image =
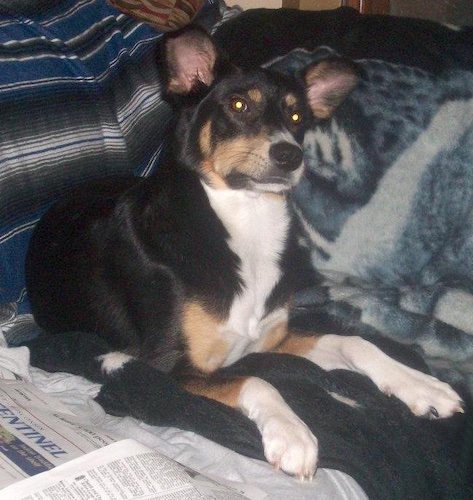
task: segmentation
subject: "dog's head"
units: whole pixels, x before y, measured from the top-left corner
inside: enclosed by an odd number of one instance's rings
[[[242,189],[259,192],[281,193],[293,187],[299,180],[303,167],[303,152],[302,147],[305,131],[314,118],[327,119],[357,84],[357,74],[354,68],[337,60],[328,60],[309,66],[301,79],[262,69],[242,71],[232,66],[223,59],[209,35],[199,28],[190,28],[168,38],[165,45],[165,60],[168,74],[167,91],[182,108],[176,134],[178,153],[182,162],[189,168],[197,170],[206,183],[217,189]]]

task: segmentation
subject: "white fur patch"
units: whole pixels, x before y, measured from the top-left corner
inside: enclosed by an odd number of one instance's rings
[[[290,220],[286,200],[282,197],[262,194],[241,190],[217,190],[203,184],[212,206],[230,235],[229,246],[241,258],[240,275],[244,284],[243,291],[236,297],[231,309],[227,323],[221,329],[229,343],[233,343],[229,358],[225,361],[225,365],[232,363],[242,355],[250,344],[258,341],[270,327],[274,326],[274,318],[264,318],[266,300],[281,277],[279,260],[285,246]],[[281,310],[276,314],[281,321]]]
[[[352,407],[355,408],[360,408],[361,406],[357,401],[339,394],[337,393],[328,391],[328,394],[333,398],[342,403]]]
[[[306,425],[290,408],[275,388],[263,380],[252,376],[246,381],[241,390],[238,402],[240,408],[257,426],[261,433],[265,456],[270,464],[302,479],[311,479],[315,473],[317,465],[318,449],[318,441]]]
[[[119,370],[122,369],[125,364],[134,359],[134,357],[125,353],[117,351],[116,352],[112,352],[102,355],[97,358],[102,364],[101,369],[105,374],[110,375]]]

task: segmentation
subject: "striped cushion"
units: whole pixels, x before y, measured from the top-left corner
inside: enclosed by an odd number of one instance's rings
[[[23,265],[28,241],[35,223],[48,207],[69,187],[85,181],[105,176],[127,174],[148,175],[155,167],[171,111],[161,98],[158,71],[155,59],[155,47],[162,34],[150,26],[126,16],[103,0],[0,0],[0,305],[15,302],[19,312],[29,312],[29,306],[25,295]],[[207,0],[207,6],[215,3]]]

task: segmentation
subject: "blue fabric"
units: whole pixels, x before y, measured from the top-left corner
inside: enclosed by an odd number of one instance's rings
[[[166,126],[170,117],[170,109],[161,99],[159,76],[155,59],[155,47],[162,34],[150,26],[133,20],[107,4],[106,0],[42,0],[38,2],[7,2],[8,8],[0,6],[0,303],[17,302],[21,313],[29,310],[25,292],[23,264],[27,246],[33,227],[46,208],[74,184],[106,175],[148,175],[156,165]]]

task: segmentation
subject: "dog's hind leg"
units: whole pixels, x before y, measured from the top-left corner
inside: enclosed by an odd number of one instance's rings
[[[33,366],[54,372],[63,371],[83,376],[102,385],[96,400],[107,413],[118,416],[129,416],[134,417],[150,425],[170,426],[194,432],[245,455],[262,460],[265,458],[263,453],[260,434],[252,422],[241,413],[225,405],[192,393],[186,390],[170,376],[145,363],[123,352],[112,351],[106,343],[96,335],[78,332],[59,334],[42,334],[37,338],[24,344],[30,349],[30,359]]]
[[[62,371],[73,374],[83,376],[94,382],[103,382],[104,380],[100,362],[98,357],[111,351],[110,347],[103,339],[96,335],[80,332],[71,332],[62,334],[54,334],[42,333],[36,338],[22,344],[29,348],[30,354],[30,364],[34,366],[50,372],[58,372]]]
[[[278,352],[300,355],[310,360],[326,370],[343,369],[357,372],[369,377],[381,391],[389,395],[394,395],[406,404],[415,415],[422,416],[447,417],[457,412],[463,412],[463,403],[459,395],[447,384],[429,375],[409,367],[391,358],[372,343],[357,336],[343,336],[327,334],[320,336],[310,336],[290,335],[278,349]]]
[[[173,378],[124,352],[112,350],[108,344],[97,335],[80,332],[70,332],[61,334],[42,334],[37,338],[22,344],[30,348],[30,365],[52,372],[62,371],[84,377],[94,382],[103,384],[97,399],[109,413],[122,416],[129,415],[140,419],[150,424],[171,424],[173,418],[165,415],[174,413],[175,400],[183,399],[184,390]],[[163,409],[156,413],[156,401],[162,402]],[[154,408],[154,413],[147,411],[147,404]]]

